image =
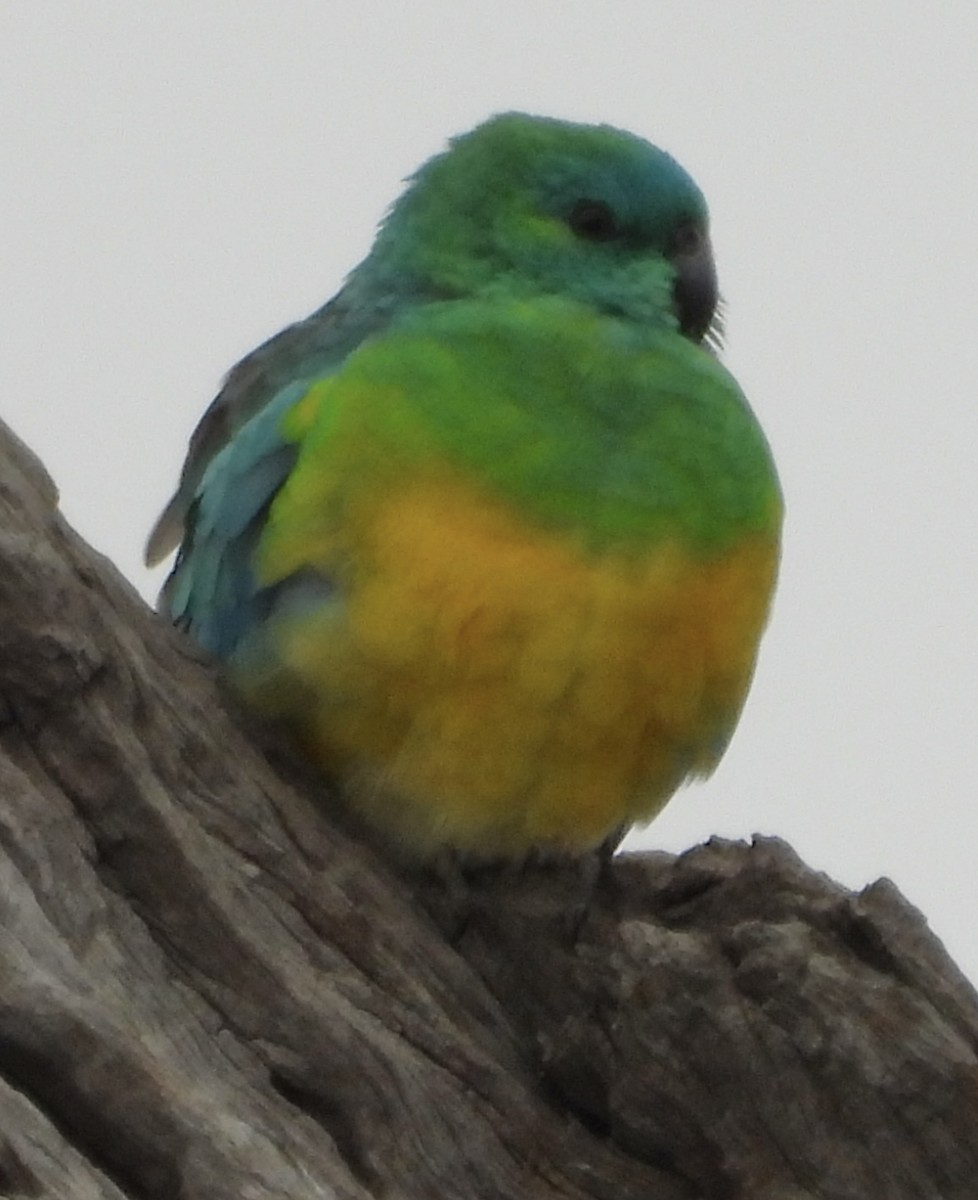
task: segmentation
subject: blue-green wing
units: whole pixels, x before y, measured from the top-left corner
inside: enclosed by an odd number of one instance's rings
[[[230,371],[222,388],[201,419],[192,436],[178,488],[155,525],[147,541],[144,560],[151,566],[165,557],[180,543],[188,515],[211,461],[259,411],[274,401],[289,384],[306,382],[337,369],[347,355],[365,339],[386,326],[404,299],[391,293],[358,295],[358,286],[352,282],[331,301],[304,320],[285,329],[252,352]]]
[[[271,502],[292,468],[299,450],[283,439],[280,430],[284,413],[304,395],[307,385],[300,381],[281,390],[264,408],[233,435],[208,463],[185,515],[186,531],[177,561],[161,595],[161,609],[206,649],[222,658],[231,654],[248,630],[261,625],[272,599],[268,589],[262,589],[254,573],[254,554]]]

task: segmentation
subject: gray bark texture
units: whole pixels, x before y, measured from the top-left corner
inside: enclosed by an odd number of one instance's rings
[[[779,840],[706,844],[681,855],[623,854],[599,870],[559,864],[414,879],[354,835],[325,790],[221,693],[213,671],[59,516],[55,488],[26,448],[0,429],[0,1196],[68,1200],[324,1200],[693,1200],[974,1200],[978,1195],[978,998],[914,909],[884,880],[855,895],[809,869]]]

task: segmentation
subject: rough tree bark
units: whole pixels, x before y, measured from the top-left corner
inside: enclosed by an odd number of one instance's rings
[[[211,671],[60,518],[53,485],[23,446],[4,434],[0,455],[0,1195],[16,1197],[196,1200],[335,1197],[634,1200],[856,1198],[952,1200],[978,1197],[978,999],[917,914],[885,880],[855,895],[805,868],[782,842],[710,843],[677,858],[659,854],[620,856],[583,904],[581,870],[547,867],[484,875],[464,888],[404,876],[344,828],[321,784],[262,751],[260,734],[222,698]]]

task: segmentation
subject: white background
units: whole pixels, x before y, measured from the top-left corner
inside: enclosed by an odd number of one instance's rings
[[[0,11],[0,414],[39,452],[60,485],[67,516],[151,598],[160,582],[140,567],[142,539],[176,478],[188,434],[226,369],[257,342],[324,301],[369,246],[374,224],[408,172],[454,133],[509,108],[625,126],[663,145],[691,170],[710,200],[723,291],[729,303],[727,361],[751,398],[775,448],[789,505],[782,584],[752,697],[728,757],[711,783],[680,794],[640,842],[680,850],[712,834],[779,833],[811,864],[856,888],[885,873],[923,910],[966,972],[978,980],[976,778],[978,353],[976,349],[978,4],[959,3],[562,0],[292,2],[235,0],[10,3]]]

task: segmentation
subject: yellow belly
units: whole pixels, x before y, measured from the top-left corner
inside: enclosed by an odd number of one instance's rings
[[[422,484],[362,507],[346,543],[357,547],[342,580],[343,601],[335,610],[282,628],[274,696],[256,702],[285,712],[306,752],[342,781],[350,804],[404,854],[424,859],[446,845],[483,856],[515,856],[539,845],[577,853],[594,846],[621,825],[651,819],[686,776],[710,772],[722,753],[747,691],[773,585],[777,553],[774,539],[750,539],[712,562],[688,553],[676,543],[661,544],[644,557],[634,552],[597,556],[575,542],[525,527],[510,510],[475,497],[456,481]]]

